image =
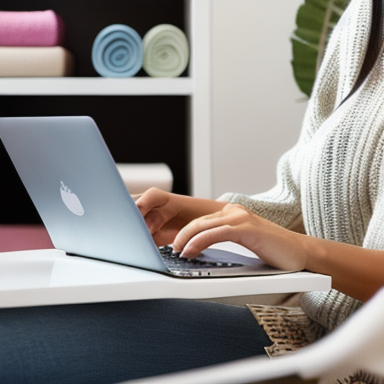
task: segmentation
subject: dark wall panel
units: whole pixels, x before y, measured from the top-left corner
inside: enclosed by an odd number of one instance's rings
[[[142,163],[163,162],[169,165],[174,175],[174,192],[188,195],[188,133],[186,129],[187,97],[146,97],[96,96],[92,97],[78,96],[42,96],[36,97],[24,96],[0,97],[1,116],[44,116],[85,115],[91,116],[96,122],[116,162],[133,163]],[[0,202],[12,200],[12,205],[0,204],[0,222],[32,222],[36,221],[35,215],[30,212],[34,210],[26,206],[26,199],[14,170],[3,147],[0,147],[0,159],[2,179],[2,187],[0,191]]]

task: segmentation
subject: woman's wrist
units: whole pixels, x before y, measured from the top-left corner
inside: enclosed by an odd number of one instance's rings
[[[313,272],[319,272],[319,271],[324,263],[325,258],[327,253],[323,246],[322,242],[318,239],[314,237],[303,234],[299,234],[300,241],[300,245],[302,249],[302,256],[304,267],[304,269]]]

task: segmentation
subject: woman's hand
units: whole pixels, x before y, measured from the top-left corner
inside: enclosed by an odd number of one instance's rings
[[[197,257],[205,248],[215,243],[223,241],[232,241],[244,246],[255,253],[268,264],[281,269],[292,270],[300,270],[305,268],[306,262],[306,255],[301,244],[302,239],[304,236],[288,230],[260,217],[241,205],[235,204],[228,204],[221,211],[196,219],[184,227],[176,237],[173,244],[175,251],[182,251],[181,256],[191,258]]]
[[[218,202],[214,200],[202,199],[165,192],[156,188],[151,188],[141,195],[136,195],[132,196],[143,216],[157,246],[159,246],[173,243],[175,237],[181,228],[195,218],[221,210],[226,203]]]
[[[307,270],[332,276],[332,286],[337,289],[357,299],[364,301],[370,298],[384,283],[384,251],[369,249],[328,240],[321,239],[293,232],[277,225],[253,213],[242,205],[221,203],[216,201],[196,198],[168,193],[153,188],[139,196],[133,196],[137,205],[142,213],[155,241],[158,246],[173,243],[174,251],[182,251],[182,257],[195,258],[205,249],[216,242],[231,241],[240,244],[257,254],[265,262],[277,268],[287,270]]]
[[[300,270],[304,269],[314,272],[332,276],[332,287],[359,300],[366,301],[384,284],[384,251],[371,249],[313,237],[293,232],[277,225],[253,213],[243,206],[235,204],[228,204],[220,211],[194,220],[181,230],[175,239],[173,244],[175,251],[182,251],[182,257],[195,258],[206,248],[214,243],[224,241],[232,241],[244,246],[254,252],[263,260],[274,267],[286,270]]]

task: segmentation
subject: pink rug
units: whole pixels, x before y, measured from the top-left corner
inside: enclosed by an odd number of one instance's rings
[[[22,250],[45,249],[54,248],[49,236],[44,226],[38,225],[0,225],[0,252],[5,252]]]

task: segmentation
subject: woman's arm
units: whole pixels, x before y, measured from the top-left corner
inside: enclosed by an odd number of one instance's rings
[[[222,241],[232,241],[242,245],[254,252],[267,263],[278,268],[290,270],[307,270],[332,276],[332,286],[336,289],[359,300],[366,301],[384,284],[384,251],[378,250],[373,250],[312,237],[293,232],[275,224],[255,214],[243,206],[235,204],[229,204],[220,211],[194,220],[181,230],[174,240],[174,251],[182,251],[182,256],[191,258],[195,257],[203,250],[214,243]]]
[[[367,301],[380,287],[384,286],[384,250],[374,250],[342,243],[301,235],[305,239],[301,239],[302,247],[307,255],[307,260],[305,268],[307,270],[332,276],[332,285],[335,289],[361,301]]]

